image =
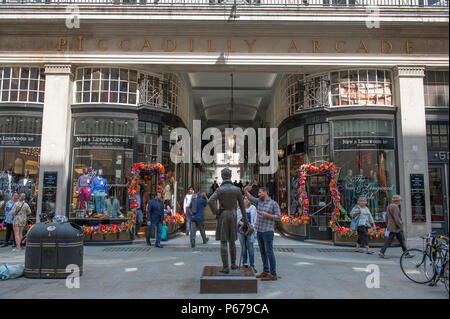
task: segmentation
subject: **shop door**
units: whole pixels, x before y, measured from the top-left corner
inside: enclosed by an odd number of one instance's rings
[[[446,165],[429,165],[429,177],[430,197],[431,213],[432,227],[432,231],[438,234],[448,236],[448,224],[447,187],[446,183],[447,179],[445,175],[446,175]]]
[[[308,176],[309,184],[308,196],[310,200],[309,208],[310,224],[310,238],[320,240],[332,240],[332,235],[331,228],[329,227],[329,223],[331,216],[331,210],[332,206],[329,188],[329,177],[324,175]]]

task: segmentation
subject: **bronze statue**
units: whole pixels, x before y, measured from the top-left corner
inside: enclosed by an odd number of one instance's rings
[[[221,257],[223,265],[222,273],[229,273],[228,255],[227,242],[230,250],[231,269],[237,269],[236,260],[236,247],[235,242],[237,239],[237,216],[236,212],[237,204],[238,203],[241,210],[245,227],[248,227],[248,222],[242,194],[240,188],[233,185],[231,181],[231,169],[226,168],[221,171],[223,182],[210,198],[208,204],[212,211],[216,216],[217,220],[216,235],[216,240],[221,242]],[[219,200],[220,208],[217,210],[216,200]]]

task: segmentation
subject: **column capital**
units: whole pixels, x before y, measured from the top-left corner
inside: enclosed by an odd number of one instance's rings
[[[70,64],[46,64],[45,67],[45,74],[47,75],[51,74],[52,75],[68,75],[73,76],[73,72],[72,65]]]
[[[395,78],[400,77],[424,77],[425,75],[425,67],[423,66],[396,66],[394,69],[394,76]]]

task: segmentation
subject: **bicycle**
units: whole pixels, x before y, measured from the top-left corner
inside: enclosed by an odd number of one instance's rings
[[[439,280],[443,281],[446,289],[448,293],[448,279],[449,275],[448,256],[448,238],[444,236],[438,236],[432,233],[431,233],[426,236],[421,237],[424,241],[424,247],[422,250],[414,248],[406,250],[402,255],[400,259],[400,264],[402,271],[408,279],[414,282],[423,284],[428,283],[433,286],[435,286]]]

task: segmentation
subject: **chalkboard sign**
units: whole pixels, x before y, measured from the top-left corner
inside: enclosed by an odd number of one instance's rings
[[[44,172],[43,190],[43,194],[41,211],[43,214],[48,213],[54,213],[56,208],[57,181],[57,177],[58,173],[56,172]]]
[[[410,185],[412,217],[412,222],[426,222],[425,199],[425,195],[424,174],[410,174]]]

